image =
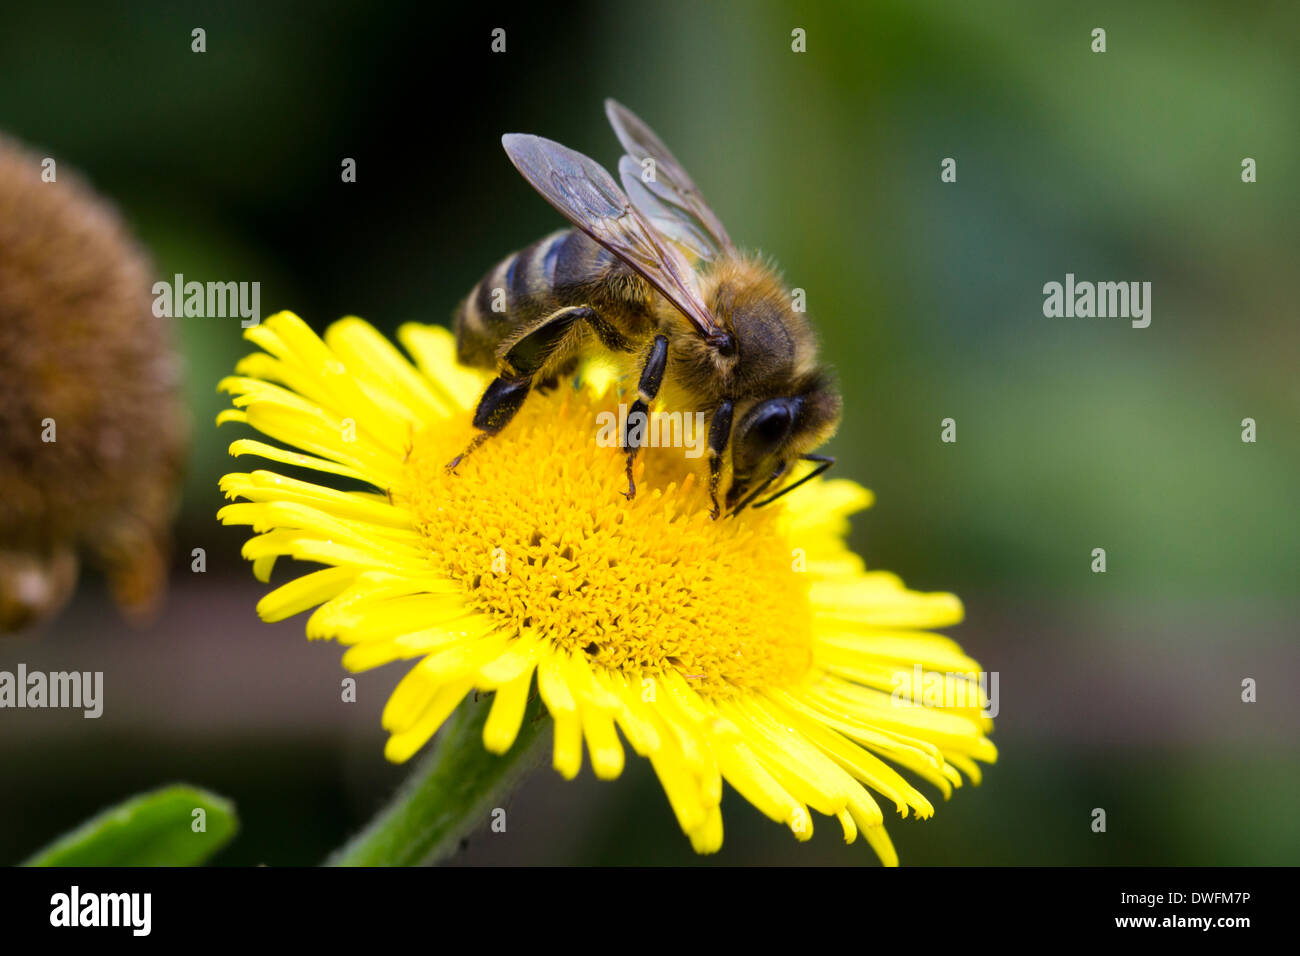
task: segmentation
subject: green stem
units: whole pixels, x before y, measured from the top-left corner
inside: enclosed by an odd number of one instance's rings
[[[478,702],[468,698],[448,721],[432,749],[398,791],[393,801],[358,834],[326,860],[328,866],[412,866],[433,864],[454,851],[463,837],[483,823],[504,794],[538,762],[550,721],[542,719],[541,701],[535,699],[527,709],[517,741],[506,754],[498,756],[484,750],[481,734],[491,705],[490,699]]]

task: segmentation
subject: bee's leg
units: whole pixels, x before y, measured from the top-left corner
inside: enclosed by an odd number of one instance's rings
[[[633,347],[624,337],[601,319],[594,310],[587,306],[563,307],[541,318],[500,357],[505,370],[491,382],[478,403],[473,422],[480,431],[461,454],[446,465],[448,471],[453,471],[460,462],[489,438],[502,430],[522,405],[530,390],[533,378],[556,352],[576,321],[587,321],[606,345],[615,342],[628,351]]]
[[[533,387],[537,391],[544,394],[549,393],[559,387],[561,380],[571,379],[578,366],[578,357],[574,356],[568,360],[559,368],[541,380],[535,379]]]
[[[527,397],[531,384],[531,376],[511,377],[502,375],[497,377],[488,385],[475,410],[473,425],[479,430],[464,451],[446,465],[447,471],[453,472],[460,462],[488,439],[499,432],[512,418]]]
[[[630,500],[635,497],[636,490],[633,475],[633,463],[649,426],[649,405],[657,395],[661,386],[667,362],[668,338],[661,334],[655,336],[638,382],[638,395],[629,412],[625,425],[622,446],[626,453],[626,471],[629,487],[625,495]],[[640,440],[633,444],[631,434],[633,419],[637,414],[642,426]]]
[[[723,467],[723,456],[729,441],[732,423],[733,403],[725,398],[715,411],[711,420],[708,439],[709,490],[712,507],[710,517],[716,520],[720,513],[720,509],[717,495]]]
[[[599,316],[594,310],[584,307],[583,311],[587,313],[583,318],[594,332],[603,345],[609,350],[619,352],[632,352],[636,350],[636,343],[626,337],[615,327]]]

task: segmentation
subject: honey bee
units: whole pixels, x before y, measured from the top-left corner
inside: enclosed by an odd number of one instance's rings
[[[506,153],[523,177],[575,227],[551,234],[501,261],[456,309],[454,325],[460,361],[497,372],[478,403],[472,423],[479,430],[465,451],[446,465],[452,472],[464,457],[507,425],[534,387],[547,388],[574,372],[581,360],[599,349],[622,359],[628,380],[636,376],[637,394],[622,435],[630,500],[636,494],[633,465],[650,405],[658,398],[673,409],[704,412],[708,419],[709,489],[714,519],[720,515],[719,490],[726,472],[730,478],[724,501],[728,514],[766,505],[831,467],[834,458],[811,453],[834,433],[841,416],[842,401],[826,370],[818,364],[813,330],[770,265],[740,253],[690,177],[654,132],[628,109],[607,99],[606,114],[625,151],[618,166],[623,188],[595,161],[558,143],[534,135],[507,134],[501,139]],[[812,470],[759,501],[755,500],[787,478],[798,461],[811,462]]]

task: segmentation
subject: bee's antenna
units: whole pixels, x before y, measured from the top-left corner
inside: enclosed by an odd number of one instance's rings
[[[747,507],[774,482],[782,476],[788,467],[788,462],[782,461],[768,478],[746,495],[742,501],[730,512],[728,516],[734,516],[740,513]]]
[[[770,497],[754,505],[755,509],[768,505],[794,490],[806,482],[820,475],[829,469],[837,460],[832,456],[806,454],[800,457],[804,461],[816,462],[819,464],[813,470],[803,477],[787,486]]]

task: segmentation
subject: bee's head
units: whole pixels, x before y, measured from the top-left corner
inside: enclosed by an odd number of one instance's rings
[[[740,417],[733,428],[731,439],[732,480],[726,499],[727,510],[737,510],[764,490],[777,491],[777,486],[795,461],[827,440],[834,432],[840,421],[842,402],[828,375],[821,369],[795,380],[789,394],[755,401]]]

